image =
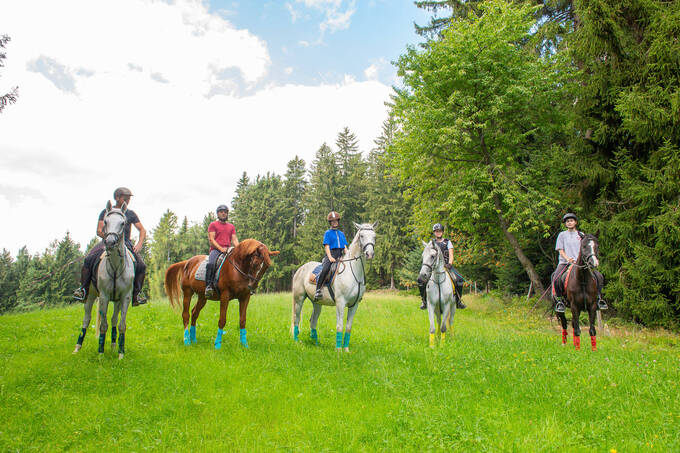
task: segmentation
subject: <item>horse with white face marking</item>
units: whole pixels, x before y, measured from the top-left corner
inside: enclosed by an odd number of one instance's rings
[[[322,305],[336,306],[336,350],[343,348],[348,353],[353,319],[366,288],[365,283],[365,259],[372,259],[374,255],[374,249],[376,238],[375,227],[378,222],[372,223],[354,224],[357,231],[347,251],[338,262],[338,269],[331,284],[335,297],[334,301],[326,285],[322,287],[322,298],[314,301],[314,296],[316,288],[315,284],[310,282],[309,277],[312,272],[320,263],[316,262],[309,262],[299,267],[293,278],[292,289],[293,294],[291,332],[295,340],[298,341],[301,310],[305,299],[309,298],[313,304],[313,310],[310,320],[311,337],[314,342],[318,343],[317,325]],[[343,314],[346,307],[348,308],[345,332],[343,337]]]
[[[114,310],[111,318],[112,328],[112,349],[116,343],[116,321],[120,313],[120,322],[118,326],[118,350],[120,359],[124,358],[125,348],[126,316],[132,296],[134,277],[134,263],[132,257],[125,244],[124,237],[124,232],[127,220],[126,216],[127,204],[125,203],[119,208],[112,207],[110,200],[106,206],[106,212],[104,218],[104,243],[106,250],[100,261],[97,271],[97,290],[88,292],[88,296],[84,306],[84,315],[81,333],[78,338],[74,353],[78,352],[81,348],[86,332],[91,320],[91,313],[95,299],[99,296],[98,316],[99,322],[99,354],[103,353],[106,333],[108,326],[106,318],[109,300],[114,302]]]
[[[438,326],[441,333],[441,344],[444,344],[447,327],[451,326],[456,310],[454,285],[444,266],[444,257],[440,248],[431,241],[426,244],[423,240],[424,249],[422,255],[422,264],[417,281],[421,284],[427,283],[426,290],[427,308],[430,325],[429,345],[434,348],[435,340],[435,333]]]

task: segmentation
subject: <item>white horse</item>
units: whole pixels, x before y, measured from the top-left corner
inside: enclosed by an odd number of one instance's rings
[[[104,218],[104,243],[106,250],[100,261],[97,273],[97,290],[92,284],[84,305],[84,315],[81,333],[73,352],[77,353],[81,348],[84,337],[91,320],[91,313],[95,298],[99,297],[98,313],[99,341],[99,354],[103,353],[106,333],[108,327],[106,318],[109,301],[114,301],[114,310],[111,318],[112,328],[111,338],[113,349],[116,344],[116,321],[120,312],[118,347],[119,359],[124,358],[125,348],[126,316],[132,296],[134,277],[134,264],[131,252],[127,249],[124,239],[124,232],[127,220],[126,218],[127,204],[125,203],[119,208],[112,207],[110,200],[106,206],[106,212]]]
[[[454,284],[444,266],[444,257],[440,248],[431,241],[426,244],[423,240],[424,249],[422,255],[422,264],[417,281],[421,284],[427,282],[426,292],[427,302],[427,308],[430,325],[429,345],[434,348],[435,340],[435,333],[438,326],[441,333],[441,344],[445,344],[445,336],[447,329],[452,324],[456,309]]]
[[[328,288],[324,285],[322,291],[322,299],[314,300],[316,285],[309,280],[311,272],[321,263],[317,262],[309,262],[299,267],[293,278],[292,289],[293,294],[291,332],[295,340],[298,341],[299,331],[300,315],[305,298],[309,298],[313,304],[313,311],[310,319],[311,337],[314,342],[318,343],[317,325],[322,305],[336,306],[336,349],[348,352],[353,318],[366,288],[365,280],[364,258],[373,259],[376,236],[375,229],[377,222],[360,224],[354,223],[357,231],[347,251],[338,262],[338,269],[331,285],[336,300],[332,299]],[[343,316],[345,307],[348,307],[346,327],[343,340]]]

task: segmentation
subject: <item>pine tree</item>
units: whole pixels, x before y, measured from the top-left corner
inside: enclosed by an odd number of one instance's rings
[[[367,166],[362,157],[356,136],[346,127],[338,135],[336,140],[339,177],[337,181],[338,210],[342,210],[344,224],[348,229],[352,222],[361,223],[365,222],[365,179]]]
[[[151,235],[150,255],[147,265],[147,276],[151,297],[156,298],[161,298],[164,294],[164,281],[166,268],[175,262],[174,260],[178,255],[179,244],[175,240],[178,228],[178,220],[176,215],[168,209],[162,216],[157,227],[152,230]]]

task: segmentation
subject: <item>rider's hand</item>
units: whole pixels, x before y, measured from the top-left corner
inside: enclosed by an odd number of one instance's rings
[[[569,258],[568,261],[570,264],[574,264],[576,262],[573,258]]]
[[[331,256],[330,258],[329,256],[329,261],[332,263],[336,262],[336,259]]]
[[[446,263],[444,266],[445,268],[450,270],[452,267],[453,266],[449,263]]]
[[[139,253],[140,249],[141,251],[142,246],[139,242],[138,244],[136,244],[133,248],[134,253]]]

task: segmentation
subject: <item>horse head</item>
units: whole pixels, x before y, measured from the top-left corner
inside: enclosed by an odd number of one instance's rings
[[[430,278],[434,267],[436,267],[440,259],[441,252],[438,247],[434,245],[432,241],[427,243],[423,241],[421,241],[424,247],[422,254],[422,265],[418,276],[417,281],[421,285],[427,282]]]
[[[107,250],[111,250],[113,248],[120,242],[124,235],[124,231],[127,221],[126,213],[127,209],[127,205],[125,202],[120,208],[112,207],[111,202],[107,201],[106,210],[103,221],[104,221],[104,243]]]
[[[378,223],[377,221],[372,224],[368,223],[360,224],[353,222],[358,234],[361,248],[361,252],[365,255],[367,259],[372,259],[374,256],[374,250],[376,238],[375,226],[376,227]]]
[[[580,253],[581,259],[584,265],[589,268],[595,268],[599,266],[599,246],[598,241],[596,236],[590,234],[586,234],[581,240],[581,244]]]
[[[241,257],[241,262],[243,265],[245,276],[249,278],[248,288],[252,290],[256,289],[262,277],[271,264],[271,257],[278,255],[281,251],[270,251],[267,246],[260,242],[253,239],[246,239],[238,245],[243,245],[244,249],[244,256]]]

